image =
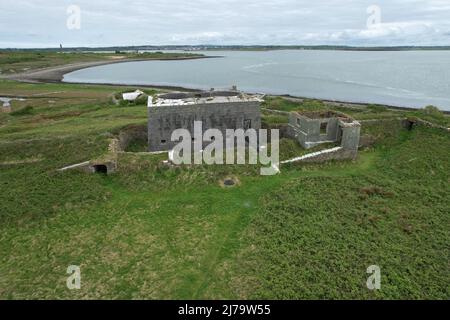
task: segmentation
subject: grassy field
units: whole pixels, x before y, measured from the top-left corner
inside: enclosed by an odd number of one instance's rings
[[[51,67],[73,63],[101,61],[105,60],[138,59],[175,59],[200,57],[203,55],[188,53],[165,53],[161,52],[133,53],[122,52],[114,53],[99,53],[77,52],[50,52],[28,51],[16,51],[0,51],[0,74],[12,74],[30,71],[36,69]]]
[[[401,129],[395,121],[363,126],[363,133],[376,138],[375,146],[361,151],[358,160],[353,162],[334,162],[318,165],[293,165],[282,167],[281,175],[262,177],[254,166],[168,167],[161,164],[166,155],[121,154],[117,172],[109,176],[84,174],[80,172],[56,172],[58,168],[102,156],[115,132],[130,124],[145,124],[147,116],[145,106],[120,107],[110,103],[111,96],[124,88],[66,84],[24,84],[0,80],[0,95],[18,95],[26,97],[26,101],[13,101],[13,114],[0,113],[0,299],[93,299],[97,298],[148,299],[213,299],[217,298],[336,299],[448,299],[450,294],[449,229],[450,135],[442,130],[418,127],[411,131]],[[267,98],[266,107],[282,110],[315,110],[323,107],[319,101],[295,103],[277,98]],[[359,119],[396,118],[400,113],[375,107],[364,110],[344,110]],[[366,289],[367,267],[374,264],[381,266],[382,288],[378,292]],[[66,285],[66,270],[69,265],[79,265],[81,269],[81,290],[67,290]],[[288,141],[282,141],[282,159],[305,152]],[[280,124],[287,120],[283,117],[266,114],[263,120],[268,124]],[[227,177],[233,177],[240,182],[236,187],[223,188],[219,182]],[[432,115],[441,123],[448,118]]]

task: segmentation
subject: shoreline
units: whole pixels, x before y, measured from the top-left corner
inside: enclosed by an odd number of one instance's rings
[[[65,83],[63,80],[64,75],[76,71],[92,67],[114,64],[132,62],[157,61],[175,61],[194,60],[201,59],[222,58],[222,56],[197,56],[193,57],[170,58],[150,59],[130,59],[106,60],[87,62],[82,62],[46,68],[33,70],[21,73],[13,74],[0,75],[0,79],[11,80],[28,83]]]
[[[121,63],[149,61],[178,61],[217,58],[222,58],[222,56],[200,56],[198,57],[172,58],[154,59],[130,59],[103,61],[85,62],[40,69],[22,73],[9,75],[0,75],[0,79],[11,80],[26,83],[49,83],[72,84],[100,86],[131,87],[151,88],[170,91],[198,92],[203,90],[201,89],[191,88],[179,86],[142,84],[109,83],[71,82],[67,82],[63,81],[64,75],[75,71],[98,66]],[[280,97],[294,101],[313,100],[321,101],[327,105],[340,106],[359,109],[372,105],[378,105],[387,107],[389,109],[400,111],[413,111],[421,109],[409,107],[367,102],[356,102],[317,98],[311,98],[307,97],[295,96],[288,94],[266,94],[267,96]],[[450,110],[440,110],[445,114],[450,115]],[[7,97],[6,94],[1,96]]]
[[[330,106],[338,106],[356,109],[366,108],[371,105],[376,105],[383,106],[389,109],[397,111],[416,111],[422,108],[417,108],[385,104],[381,103],[359,102],[344,101],[338,100],[308,97],[296,96],[288,94],[270,94],[258,93],[273,97],[279,97],[294,101],[313,100],[320,101]],[[107,82],[98,83],[86,82],[68,82],[60,81],[59,83],[100,86],[108,86],[142,88],[157,89],[169,91],[199,92],[204,91],[204,89],[192,88],[178,86],[162,85],[140,84],[109,83]],[[440,111],[447,115],[450,115],[450,110],[440,110]],[[256,92],[245,92],[249,94],[259,94]]]

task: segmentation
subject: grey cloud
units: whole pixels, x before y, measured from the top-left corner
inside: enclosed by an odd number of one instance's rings
[[[0,5],[0,47],[39,47],[58,46],[60,42],[67,46],[98,46],[121,45],[170,44],[329,44],[355,45],[450,45],[450,2],[446,0],[308,0],[222,0],[218,1],[206,0],[153,0],[149,1],[93,0],[1,0]],[[66,29],[67,7],[72,4],[78,5],[81,10],[81,30],[70,30]],[[368,30],[366,24],[368,16],[366,8],[375,3],[380,6],[382,22],[376,29]]]

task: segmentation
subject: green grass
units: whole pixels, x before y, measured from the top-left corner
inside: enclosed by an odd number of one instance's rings
[[[33,107],[29,106],[25,106],[25,107],[15,110],[10,113],[10,115],[14,116],[18,116],[29,115],[33,113]]]
[[[344,164],[339,168],[329,166],[317,175],[305,175],[271,191],[263,197],[260,211],[254,218],[242,238],[243,246],[234,263],[224,270],[233,274],[240,272],[231,285],[241,298],[300,299],[427,299],[432,298],[445,299],[449,296],[448,246],[449,219],[448,212],[450,198],[447,191],[449,179],[449,163],[446,155],[450,147],[450,139],[433,130],[421,129],[411,133],[402,132],[394,144],[376,149],[369,165],[348,171]],[[372,293],[365,287],[366,267],[374,264],[380,266],[382,271],[382,290]]]
[[[409,132],[398,127],[395,122],[363,127],[363,133],[375,136],[377,141],[374,147],[362,151],[357,161],[285,166],[278,176],[262,177],[254,166],[224,166],[168,167],[161,163],[165,155],[120,155],[118,171],[110,176],[84,174],[76,171],[60,173],[57,168],[102,156],[106,152],[109,140],[123,126],[144,123],[147,116],[144,106],[119,107],[110,104],[108,98],[118,88],[74,85],[29,85],[0,82],[0,87],[9,92],[18,91],[38,93],[65,91],[54,96],[54,105],[40,99],[27,101],[34,113],[17,116],[0,113],[0,299],[113,299],[154,299],[276,298],[283,299],[313,298],[390,299],[446,299],[449,295],[448,245],[450,197],[448,193],[450,135],[439,130],[419,127]],[[382,273],[382,290],[373,293],[365,287],[367,266],[378,263]],[[81,290],[66,289],[66,268],[73,264],[81,266]],[[287,139],[281,142],[282,157],[292,157],[304,153],[302,149]],[[223,188],[219,182],[230,175],[240,180],[236,187]],[[282,118],[270,118],[267,123],[278,124],[284,122]],[[92,97],[93,101],[85,100],[84,96]]]
[[[444,113],[434,106],[429,106],[425,108],[414,111],[388,109],[386,106],[372,104],[365,107],[356,107],[344,103],[332,104],[323,101],[310,99],[306,99],[302,102],[298,102],[285,99],[281,97],[267,97],[263,107],[274,110],[290,112],[291,111],[313,111],[329,109],[345,113],[358,120],[379,119],[387,119],[401,117],[417,117],[442,126],[450,127],[450,116]],[[280,116],[271,115],[274,117],[280,117]],[[278,120],[274,118],[274,122]]]
[[[0,51],[0,74],[10,74],[19,73],[36,69],[51,67],[73,63],[84,62],[89,62],[106,60],[129,59],[147,59],[151,60],[164,59],[177,59],[203,57],[199,54],[185,53],[176,53],[148,52],[139,54],[137,53],[97,53],[75,52],[61,52],[25,51],[15,50],[13,51]]]

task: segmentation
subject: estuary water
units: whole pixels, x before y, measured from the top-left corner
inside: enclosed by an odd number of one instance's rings
[[[202,52],[206,55],[218,55],[223,57],[217,58],[191,60],[131,62],[100,66],[76,71],[65,75],[64,81],[71,82],[102,83],[142,85],[176,86],[200,89],[224,89],[236,85],[242,91],[272,94],[289,94],[294,96],[341,101],[375,103],[397,106],[420,108],[431,104],[450,111],[450,51],[388,51],[378,52],[370,51],[283,50],[279,51],[224,51]]]

